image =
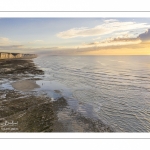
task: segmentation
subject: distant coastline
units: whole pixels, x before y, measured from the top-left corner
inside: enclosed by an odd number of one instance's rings
[[[0,52],[0,59],[13,59],[20,58],[18,59],[23,58],[35,58],[38,56],[35,54],[30,54],[16,53],[12,53],[4,52]]]

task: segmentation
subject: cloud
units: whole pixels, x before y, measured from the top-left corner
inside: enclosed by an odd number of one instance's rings
[[[150,39],[150,29],[149,29],[144,33],[140,34],[139,37],[142,41],[149,41]]]
[[[20,42],[16,41],[13,41],[8,38],[4,37],[0,37],[0,46],[5,45],[18,44]]]
[[[65,39],[79,37],[84,37],[95,36],[99,36],[107,34],[114,33],[118,31],[120,32],[127,31],[135,30],[140,29],[144,32],[147,28],[150,28],[150,25],[146,23],[127,22],[120,22],[116,20],[106,20],[100,25],[96,26],[92,28],[84,27],[80,28],[76,28],[70,29],[66,31],[61,32],[56,35],[57,37]]]
[[[128,38],[128,36],[126,37],[119,37],[113,38],[109,38],[101,42],[102,43],[110,43],[123,42],[137,42],[137,41],[141,42],[140,38],[136,37],[138,38]]]
[[[0,50],[14,50],[26,48],[22,45],[3,45],[5,46],[0,46]]]
[[[113,22],[117,22],[119,20],[115,19],[107,19],[103,21],[106,23]]]
[[[92,40],[97,40],[101,39],[101,37],[97,37]]]
[[[112,46],[113,48],[113,46],[128,45],[138,44],[142,42],[140,38],[136,38],[122,37],[117,37],[115,38],[108,38],[102,41],[98,42],[97,41],[87,44],[83,44],[79,47],[81,48],[92,47],[101,47],[105,48],[103,47],[108,47]]]
[[[4,37],[0,37],[0,45],[4,45],[9,43],[11,41],[9,39]]]
[[[45,42],[42,40],[35,40],[28,43],[30,43],[31,44]]]
[[[5,52],[12,52],[27,53],[46,53],[50,52],[54,50],[55,51],[60,50],[63,48],[55,47],[49,47],[51,46],[47,47],[33,47],[35,48],[24,46],[26,45],[2,45],[4,46],[0,46],[0,51]]]

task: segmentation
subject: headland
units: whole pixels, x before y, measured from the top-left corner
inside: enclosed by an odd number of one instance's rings
[[[0,52],[0,59],[22,59],[20,58],[25,59],[31,58],[35,58],[38,56],[35,54],[30,54],[16,53],[10,53],[4,52]]]

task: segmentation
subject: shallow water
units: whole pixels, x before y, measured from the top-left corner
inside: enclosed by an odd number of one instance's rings
[[[85,112],[85,116],[91,117],[96,116],[105,123],[111,126],[115,131],[120,132],[150,132],[150,56],[45,56],[34,59],[34,62],[41,68],[45,71],[45,75],[42,81],[36,81],[42,87],[38,90],[46,91],[48,95],[54,98],[54,99],[60,96],[64,96],[68,101],[73,108],[80,112]]]

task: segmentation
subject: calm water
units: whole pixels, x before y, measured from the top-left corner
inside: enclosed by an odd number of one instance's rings
[[[150,132],[150,56],[45,56],[34,59],[35,63],[45,71],[44,83],[37,83],[43,86],[43,90],[49,90],[52,97],[56,98],[60,91],[63,96],[68,98],[68,102],[72,99],[76,99],[80,103],[86,104],[85,106],[91,110],[87,114],[91,117],[93,111],[96,117],[97,117],[105,123],[111,126],[115,131],[122,132]],[[54,94],[53,90],[60,90]],[[76,110],[80,111],[80,107]]]

